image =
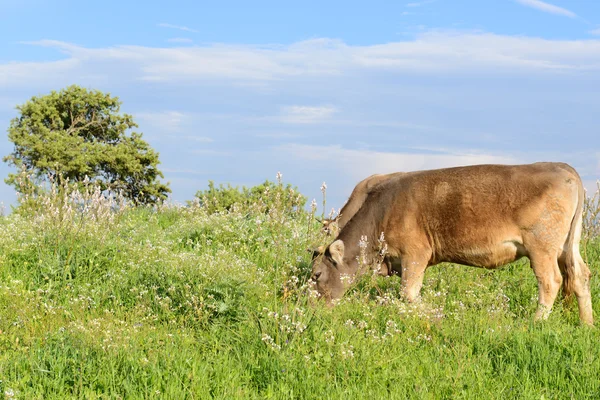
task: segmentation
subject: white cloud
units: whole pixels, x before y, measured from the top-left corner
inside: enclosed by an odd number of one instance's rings
[[[600,28],[595,28],[597,29],[594,29],[588,32],[591,34],[594,35],[600,35]]]
[[[505,155],[501,156],[477,152],[459,151],[448,152],[440,154],[433,154],[428,152],[414,153],[400,152],[396,153],[365,150],[357,150],[345,148],[339,145],[325,146],[293,144],[276,146],[276,150],[294,158],[315,164],[323,164],[323,167],[336,168],[352,175],[355,180],[361,179],[371,174],[401,171],[410,171],[441,168],[465,165],[482,164],[516,164],[520,162],[515,158]]]
[[[300,124],[306,124],[322,122],[329,119],[333,114],[337,112],[336,108],[332,106],[303,106],[296,105],[292,106],[286,106],[282,108],[280,119],[283,123]]]
[[[119,79],[126,83],[135,80],[155,82],[213,83],[218,79],[230,85],[266,85],[270,83],[309,77],[337,77],[375,72],[379,70],[401,74],[476,73],[547,73],[600,70],[600,40],[552,40],[481,33],[446,31],[429,31],[412,40],[366,46],[351,46],[337,40],[319,39],[300,42],[287,46],[216,45],[169,48],[160,48],[137,46],[120,46],[100,48],[87,48],[68,43],[46,40],[28,43],[48,47],[53,47],[67,55],[67,59],[50,62],[16,62],[0,64],[0,85],[7,87],[27,86],[38,89],[46,87],[52,81],[52,88],[75,81],[87,84],[112,83]]]
[[[193,40],[189,38],[175,37],[177,38],[173,38],[167,39],[167,42],[174,43],[179,43],[186,44],[193,43]]]
[[[184,31],[189,32],[197,33],[198,31],[185,26],[176,25],[167,23],[159,23],[157,26],[165,28],[175,29]]]
[[[469,33],[446,31],[431,31],[418,36],[416,40],[408,42],[398,42],[359,48],[354,52],[355,62],[366,67],[403,71],[411,71],[424,73],[486,71],[495,71],[519,72],[540,71],[544,72],[595,69],[600,69],[600,41],[591,40],[569,41],[551,40],[536,38],[499,35],[486,33]],[[599,53],[594,55],[581,51],[582,47]]]
[[[176,111],[163,111],[161,112],[138,112],[133,114],[134,118],[138,121],[140,128],[144,131],[157,131],[161,133],[175,133],[181,131],[183,123],[186,118],[186,114]]]
[[[437,0],[425,0],[421,1],[408,3],[404,6],[412,8],[419,7],[432,3],[433,3]]]
[[[300,134],[296,134],[285,132],[270,132],[266,133],[261,133],[254,135],[259,138],[274,139],[286,139],[297,138],[301,135]]]
[[[204,136],[199,136],[188,135],[184,136],[180,136],[176,137],[179,139],[183,139],[196,142],[205,143],[210,143],[214,142],[214,139]]]
[[[544,12],[568,17],[574,18],[578,16],[573,12],[564,8],[560,7],[544,2],[540,0],[514,0],[521,4]]]
[[[31,41],[27,41],[19,42],[22,44],[36,46],[52,48],[56,48],[63,53],[67,54],[71,54],[81,49],[81,46],[76,45],[71,43],[59,41],[58,40],[42,39],[43,40]]]
[[[44,81],[44,77],[51,77],[55,85],[64,85],[74,71],[81,70],[81,61],[75,58],[68,58],[70,59],[50,62],[13,62],[0,64],[0,86],[9,87],[21,87],[25,85],[36,87],[35,83],[40,83]]]
[[[195,149],[188,152],[191,154],[210,156],[226,156],[228,157],[233,155],[233,152],[227,151],[223,151],[211,149]]]
[[[189,131],[189,123],[192,117],[185,113],[174,111],[162,111],[160,112],[138,112],[133,114],[135,120],[139,123],[141,131],[157,137],[162,137],[167,136],[169,140],[186,141],[205,143],[213,143],[214,139],[204,136],[182,134]]]

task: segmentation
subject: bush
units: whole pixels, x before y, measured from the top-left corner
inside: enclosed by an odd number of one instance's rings
[[[281,182],[277,184],[268,180],[261,184],[250,188],[245,187],[239,188],[238,186],[234,187],[229,184],[225,186],[221,184],[216,188],[214,181],[209,180],[209,189],[197,192],[195,202],[206,209],[211,214],[216,212],[229,211],[234,207],[246,208],[251,206],[261,208],[267,213],[271,208],[281,206],[283,207],[283,211],[288,213],[295,212],[306,204],[307,199],[298,191],[297,187],[293,187],[289,184],[284,186]]]

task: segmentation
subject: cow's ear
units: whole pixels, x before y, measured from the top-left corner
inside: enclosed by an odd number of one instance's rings
[[[329,251],[333,260],[339,265],[343,265],[344,248],[344,244],[342,240],[335,240],[329,247]]]
[[[312,258],[313,260],[324,253],[324,246],[321,245],[316,248],[311,249],[307,249],[307,251],[312,253]]]

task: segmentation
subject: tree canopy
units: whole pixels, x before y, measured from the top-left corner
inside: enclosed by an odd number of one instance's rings
[[[74,85],[57,92],[53,91],[45,96],[33,97],[24,104],[17,106],[20,115],[11,121],[8,131],[8,139],[15,144],[14,151],[2,159],[8,164],[31,171],[39,180],[55,179],[60,176],[72,182],[82,182],[86,176],[100,185],[104,190],[119,191],[137,204],[151,204],[164,200],[170,191],[169,186],[158,181],[165,176],[157,168],[160,156],[142,138],[142,134],[131,130],[138,127],[131,115],[120,113],[120,102],[118,98],[97,90],[90,90]],[[5,183],[15,186],[18,174],[10,174]]]

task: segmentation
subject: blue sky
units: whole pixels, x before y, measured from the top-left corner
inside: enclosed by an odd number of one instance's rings
[[[590,190],[600,175],[600,1],[512,0],[330,1],[326,2],[236,1],[206,2],[191,1],[101,2],[22,0],[0,0],[0,127],[5,130],[16,113],[14,107],[32,97],[73,84],[106,91],[121,98],[124,111],[134,115],[146,140],[159,152],[166,181],[170,181],[175,202],[191,199],[197,190],[205,188],[208,180],[254,186],[281,171],[285,181],[298,186],[303,193],[320,201],[320,184],[328,182],[328,207],[340,208],[356,182],[372,173],[422,169],[478,163],[523,163],[544,160],[567,161],[576,167]],[[12,189],[0,183],[0,200],[11,204],[15,197]],[[9,154],[13,145],[2,135],[0,153]],[[10,169],[2,164],[0,176],[5,177]]]

